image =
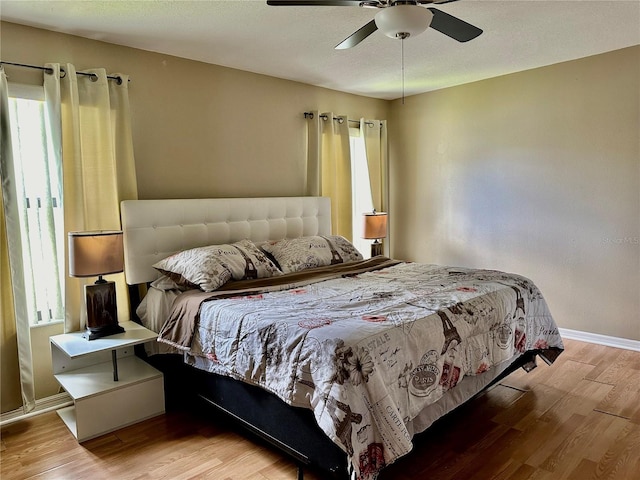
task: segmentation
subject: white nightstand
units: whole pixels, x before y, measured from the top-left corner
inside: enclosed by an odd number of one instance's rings
[[[123,427],[165,413],[163,378],[162,373],[134,355],[134,345],[156,340],[157,334],[132,321],[120,324],[126,332],[89,341],[82,337],[83,331],[52,336],[50,340],[54,377],[74,400],[74,405],[57,411],[59,415],[80,443],[84,441]]]

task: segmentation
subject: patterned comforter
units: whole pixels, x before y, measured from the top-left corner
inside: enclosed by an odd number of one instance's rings
[[[539,290],[527,277],[501,272],[399,262],[377,257],[371,261],[355,262],[334,273],[319,268],[320,278],[279,279],[276,285],[264,285],[213,293],[194,293],[175,303],[172,318],[160,332],[159,340],[185,351],[190,362],[208,370],[263,387],[292,405],[310,408],[323,431],[348,454],[356,479],[375,479],[382,468],[411,450],[412,430],[406,426],[426,407],[437,401],[466,376],[478,376],[513,359],[526,351],[534,351],[550,364],[564,348],[559,333]]]

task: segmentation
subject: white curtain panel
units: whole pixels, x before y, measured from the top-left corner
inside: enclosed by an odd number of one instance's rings
[[[332,233],[352,239],[352,206],[350,146],[348,120],[346,116],[336,116],[331,112],[319,114],[316,110],[308,121],[307,195],[330,197],[332,206]]]
[[[387,202],[388,201],[386,192],[388,163],[387,158],[387,132],[386,121],[376,120],[369,120],[362,118],[360,121],[360,134],[364,140],[370,179],[373,203],[376,211],[385,211],[388,209]]]
[[[137,189],[131,132],[128,91],[128,76],[120,74],[111,74],[122,78],[121,82],[108,79],[105,69],[99,68],[84,71],[94,76],[78,75],[72,63],[64,65],[65,75],[60,79],[60,64],[46,64],[55,70],[55,75],[45,75],[45,98],[50,115],[57,115],[57,119],[51,122],[60,129],[57,137],[61,140],[57,150],[61,157],[64,194],[63,198],[64,210],[65,235],[70,231],[105,230],[120,230],[119,204],[123,199],[137,199]],[[65,331],[76,331],[86,328],[83,285],[94,279],[82,280],[65,275]],[[117,282],[118,321],[129,320],[128,297],[123,273],[110,277]]]
[[[1,266],[2,272],[2,312],[3,332],[16,331],[21,392],[24,412],[27,413],[35,408],[35,395],[29,319],[22,263],[21,261],[3,261]],[[4,70],[0,69],[0,178],[2,182],[2,202],[4,210],[5,225],[0,225],[2,237],[2,250],[6,248],[10,259],[21,259],[23,242],[21,238],[17,196],[17,190],[15,182],[9,111],[7,79]],[[5,322],[15,322],[15,325],[4,325]],[[14,305],[3,305],[12,301]]]
[[[387,124],[386,120],[369,120],[362,118],[360,121],[360,134],[364,141],[371,187],[372,197],[374,208],[378,211],[389,211],[388,198],[388,155],[387,132]],[[385,254],[389,257],[390,247],[389,233],[387,239],[384,243]]]

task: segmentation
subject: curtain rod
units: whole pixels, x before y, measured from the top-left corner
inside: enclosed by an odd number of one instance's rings
[[[306,118],[313,119],[314,115],[313,112],[304,112],[304,116],[306,120]],[[320,114],[319,117],[326,121],[327,119],[328,121],[328,115],[324,114]],[[336,120],[341,123],[343,122],[343,118],[337,117],[333,117],[333,120]],[[360,124],[360,121],[358,120],[347,119],[348,122],[351,122]],[[376,125],[372,122],[365,122],[367,121],[363,122],[370,127],[374,127],[372,126]],[[382,128],[382,122],[379,127]]]
[[[44,71],[49,74],[53,74],[53,70],[52,68],[26,64],[4,61],[0,61],[0,65],[8,65],[26,68],[38,69]],[[90,73],[78,71],[75,73],[78,75],[82,75],[91,77],[93,82],[98,79],[97,75],[93,73]],[[114,80],[116,81],[118,85],[122,85],[122,78],[119,76],[111,76],[107,75],[107,79]],[[61,67],[61,78],[64,78],[66,75],[66,71]]]

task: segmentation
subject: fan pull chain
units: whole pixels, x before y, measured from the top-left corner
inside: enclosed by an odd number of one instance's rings
[[[404,60],[404,39],[409,38],[410,34],[406,32],[401,32],[396,34],[396,38],[401,39],[401,72],[402,94],[402,103],[404,106],[405,100],[405,83]]]
[[[401,66],[402,88],[402,103],[404,106],[405,100],[405,81],[404,60],[404,37],[405,36],[401,37]]]

